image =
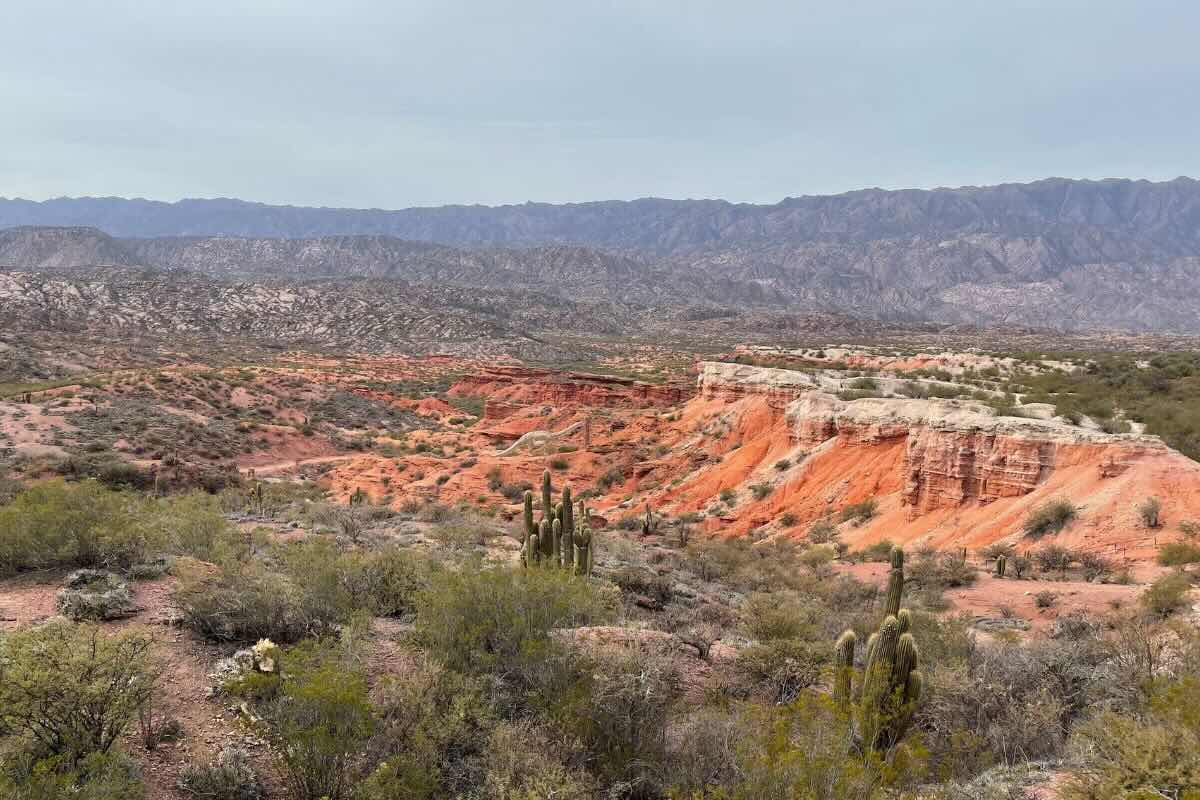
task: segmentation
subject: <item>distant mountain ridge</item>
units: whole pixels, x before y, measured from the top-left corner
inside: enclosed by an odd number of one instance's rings
[[[595,303],[614,303],[646,308],[711,307],[796,313],[837,313],[895,323],[923,322],[1084,330],[1200,331],[1200,181],[1184,178],[1168,182],[1050,180],[979,188],[889,191],[873,189],[833,196],[792,198],[771,206],[711,200],[660,200],[380,211],[281,207],[227,200],[190,200],[172,204],[120,199],[0,200],[0,225],[23,224],[0,232],[0,266],[31,271],[106,264],[196,273],[220,280],[270,279],[296,281],[365,278],[479,290],[530,291]]]
[[[115,237],[216,236],[291,238],[368,234],[462,246],[491,245],[523,246],[564,243],[643,251],[659,255],[692,252],[709,247],[820,240],[859,241],[910,235],[960,235],[991,232],[1011,236],[1038,236],[1057,226],[1081,226],[1122,230],[1152,237],[1200,241],[1200,181],[1183,177],[1168,182],[1116,179],[1097,181],[1054,178],[1031,183],[924,190],[865,189],[836,195],[793,197],[769,206],[724,201],[651,199],[560,204],[532,203],[491,207],[462,205],[394,210],[323,208],[269,205],[233,199],[187,199],[172,203],[140,199],[108,198],[63,198],[41,201],[0,198],[0,228],[26,225],[95,227]]]

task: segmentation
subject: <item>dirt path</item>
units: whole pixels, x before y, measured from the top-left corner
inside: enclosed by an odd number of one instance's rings
[[[249,751],[253,763],[274,797],[282,790],[265,745],[244,726],[235,707],[210,695],[209,673],[225,654],[224,649],[202,641],[172,623],[175,616],[170,597],[176,581],[170,577],[133,584],[138,611],[127,619],[103,624],[103,628],[114,631],[134,625],[146,626],[156,643],[156,655],[163,671],[153,709],[156,717],[177,719],[184,730],[180,740],[161,744],[153,752],[144,749],[136,719],[124,736],[124,750],[142,765],[147,800],[173,800],[191,797],[176,786],[180,771],[188,764],[208,762],[226,746],[236,745]],[[0,631],[46,621],[56,615],[55,598],[62,584],[62,572],[45,572],[0,582]]]
[[[249,465],[242,468],[242,472],[253,470],[256,476],[265,476],[297,469],[310,465],[338,463],[345,462],[361,456],[347,455],[338,455],[291,460],[261,465]]]

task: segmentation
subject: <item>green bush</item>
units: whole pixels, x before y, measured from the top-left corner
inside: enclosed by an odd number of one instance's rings
[[[342,553],[328,539],[313,539],[271,547],[271,558],[246,562],[227,560],[214,567],[183,558],[174,567],[179,578],[174,597],[187,626],[208,638],[221,641],[253,642],[266,637],[283,644],[330,633],[361,609],[377,615],[397,616],[413,610],[416,596],[429,577],[426,561],[396,548]]]
[[[760,483],[750,486],[751,490],[756,500],[762,500],[771,494],[774,489],[772,485],[764,483]]]
[[[391,800],[396,797],[411,800],[433,800],[444,797],[474,797],[473,791],[483,781],[490,733],[497,721],[486,690],[487,680],[468,677],[449,671],[427,659],[419,659],[408,668],[381,681],[374,692],[378,727],[366,751],[373,765],[371,774],[360,786],[355,800]],[[536,754],[541,758],[553,757],[554,753],[543,751]]]
[[[594,624],[611,620],[618,606],[615,593],[603,591],[597,583],[572,576],[561,570],[529,570],[505,568],[486,568],[446,573],[422,592],[418,600],[417,631],[421,640],[447,667],[468,674],[520,670],[539,660],[547,649],[551,630]]]
[[[879,562],[890,561],[891,553],[895,547],[894,543],[888,539],[884,539],[857,552],[857,555],[864,561]]]
[[[855,525],[859,525],[872,519],[877,513],[878,502],[873,498],[869,498],[860,502],[851,504],[844,507],[838,515],[839,522],[851,522]]]
[[[830,517],[823,517],[812,523],[808,530],[808,537],[811,542],[818,544],[834,542],[838,539],[839,533],[838,527]]]
[[[356,666],[323,650],[320,644],[310,648],[292,649],[283,656],[284,671],[279,696],[261,710],[286,782],[296,800],[345,800],[351,796],[364,770],[362,751],[377,724],[368,697],[366,677]]]
[[[1155,497],[1149,497],[1137,506],[1137,511],[1140,519],[1144,527],[1153,529],[1160,527],[1162,523],[1161,516],[1162,505],[1160,500]]]
[[[108,753],[147,702],[155,684],[155,671],[151,657],[152,639],[137,629],[125,629],[109,636],[93,625],[57,621],[8,633],[0,642],[0,733],[34,741],[39,756],[61,756],[66,766],[72,769],[91,753]]]
[[[0,775],[0,796],[10,800],[134,800],[145,796],[139,766],[123,753],[113,751],[106,753],[92,753],[75,763],[61,757],[37,759],[25,754],[11,755],[4,760]]]
[[[1157,557],[1158,563],[1163,566],[1175,566],[1179,567],[1194,563],[1200,563],[1200,545],[1187,542],[1174,542],[1161,545]]]
[[[1161,577],[1154,581],[1143,593],[1139,599],[1141,603],[1147,610],[1160,616],[1165,617],[1179,610],[1187,605],[1187,594],[1192,586],[1186,574],[1179,572],[1175,572]]]
[[[1200,679],[1190,678],[1156,687],[1149,714],[1140,719],[1105,710],[1073,732],[1072,741],[1075,758],[1060,793],[1064,800],[1108,800],[1112,798],[1146,799],[1168,797],[1186,800],[1200,796],[1200,723],[1195,712],[1200,705]]]
[[[1064,529],[1077,515],[1077,508],[1069,502],[1064,500],[1054,500],[1046,503],[1031,512],[1025,521],[1023,526],[1024,534],[1030,538],[1037,539],[1052,533],[1057,533]]]
[[[1056,571],[1065,573],[1076,560],[1076,555],[1070,550],[1059,545],[1049,544],[1038,549],[1034,555],[1040,569],[1045,572],[1051,572]]]
[[[230,548],[235,538],[213,499],[196,495],[155,500],[127,492],[112,491],[91,480],[71,484],[56,479],[31,487],[0,509],[0,575],[24,570],[63,567],[92,567],[124,570],[164,553],[191,554],[201,558],[212,558]]]
[[[766,700],[772,703],[786,704],[794,701],[802,691],[817,684],[820,680],[823,670],[830,661],[830,649],[827,644],[793,639],[774,639],[763,643],[752,645],[739,651],[735,664],[737,671],[755,693],[764,695]]]

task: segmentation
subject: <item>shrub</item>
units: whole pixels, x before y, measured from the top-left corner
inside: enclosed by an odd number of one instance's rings
[[[878,562],[890,560],[892,550],[896,547],[890,539],[884,539],[869,546],[858,552],[858,555],[865,561]]]
[[[145,559],[150,532],[131,512],[131,500],[124,495],[106,489],[97,482],[89,480],[71,484],[56,480],[31,487],[0,509],[0,572],[10,573],[20,570],[71,566],[124,568]]]
[[[597,481],[597,486],[601,494],[606,494],[613,486],[622,485],[625,481],[625,474],[623,469],[619,467],[613,467],[602,474]]]
[[[783,704],[792,703],[803,690],[815,685],[820,681],[822,670],[829,662],[830,650],[827,644],[790,639],[775,639],[764,643],[752,645],[738,652],[736,663],[737,670],[753,691],[763,694],[769,702]]]
[[[590,800],[596,796],[596,789],[585,770],[572,769],[565,765],[553,731],[540,728],[526,721],[499,724],[492,732],[484,747],[483,781],[481,796],[498,800],[534,800],[538,798],[553,798],[557,800]]]
[[[781,459],[774,463],[774,469],[781,472],[788,470],[792,465],[791,461],[787,459]]]
[[[266,795],[260,779],[252,767],[247,753],[240,748],[228,747],[223,749],[215,760],[205,765],[188,764],[181,770],[178,780],[178,787],[192,796],[206,800],[260,800]]]
[[[877,501],[873,498],[869,498],[860,502],[845,506],[838,515],[839,522],[851,522],[855,525],[860,525],[872,519],[877,513]]]
[[[559,471],[568,469],[569,463],[567,459],[563,458],[552,458],[549,463],[550,468]]]
[[[751,485],[751,490],[756,500],[762,500],[769,496],[773,490],[775,488],[769,484],[763,483]]]
[[[1065,572],[1075,560],[1075,554],[1066,548],[1058,545],[1050,544],[1039,549],[1034,556],[1041,570],[1048,572],[1056,571]]]
[[[347,800],[360,777],[360,753],[376,724],[368,698],[366,676],[356,667],[313,648],[309,650],[291,650],[284,657],[285,668],[279,697],[262,710],[286,781],[297,800]]]
[[[531,482],[520,482],[504,484],[499,487],[499,493],[511,502],[520,502],[523,498],[525,492],[533,489]]]
[[[547,650],[550,630],[601,622],[611,619],[617,607],[616,598],[603,592],[594,582],[575,579],[561,570],[524,570],[504,568],[462,570],[445,574],[421,593],[418,601],[417,632],[423,642],[447,667],[469,674],[496,671],[507,674],[527,668]]]
[[[1200,546],[1187,542],[1174,542],[1161,545],[1157,557],[1158,563],[1163,566],[1175,566],[1179,567],[1194,563],[1200,563]]]
[[[1195,677],[1157,687],[1147,715],[1139,719],[1105,710],[1075,730],[1072,741],[1075,758],[1060,793],[1064,800],[1106,800],[1110,798],[1191,798],[1200,784],[1200,727],[1196,723],[1195,710],[1200,702],[1200,682]]]
[[[624,797],[649,798],[663,796],[661,778],[666,759],[668,721],[678,695],[679,681],[669,655],[645,650],[610,654],[582,666],[578,673],[578,682],[563,716],[568,729],[582,744],[602,785],[624,787]]]
[[[719,497],[720,501],[730,506],[734,505],[736,503],[737,495],[735,490],[731,488],[724,488],[719,493]]]
[[[755,639],[762,641],[782,639],[818,639],[814,607],[800,602],[792,595],[773,592],[757,592],[750,595],[740,609],[740,616],[749,635]]]
[[[1179,529],[1184,536],[1190,539],[1200,536],[1200,524],[1193,520],[1184,520],[1179,523]]]
[[[941,590],[958,587],[973,585],[977,578],[976,570],[957,552],[944,553],[930,550],[920,552],[910,565],[908,571],[909,578],[921,587]]]
[[[1144,527],[1153,529],[1161,526],[1161,501],[1155,497],[1149,497],[1137,506],[1137,511],[1140,519]]]
[[[106,753],[92,753],[73,764],[59,757],[40,759],[24,754],[9,754],[0,773],[0,797],[16,800],[60,800],[65,797],[74,800],[132,800],[145,796],[138,764],[116,750]]]
[[[798,522],[796,515],[791,512],[785,512],[779,516],[779,524],[783,527],[793,527]]]
[[[660,576],[648,569],[638,567],[630,565],[622,568],[613,574],[612,581],[624,592],[640,596],[650,600],[655,606],[661,606],[670,601],[672,594],[672,579]]]
[[[821,544],[833,542],[837,540],[839,533],[837,526],[829,517],[822,517],[813,523],[809,528],[808,533],[808,537],[810,541],[817,544]]]
[[[0,575],[22,570],[64,567],[127,569],[136,564],[149,562],[163,552],[193,554],[201,558],[211,558],[230,547],[235,537],[221,516],[214,498],[194,496],[150,500],[132,493],[109,490],[92,479],[71,484],[56,480],[39,484],[21,493],[11,503],[0,508]]]
[[[1032,561],[1027,555],[1021,554],[1013,556],[1008,562],[1008,566],[1015,578],[1020,579],[1032,569]]]
[[[1056,605],[1058,600],[1058,594],[1048,590],[1043,590],[1034,595],[1035,606],[1040,609],[1045,609],[1050,608]]]
[[[1113,571],[1113,566],[1110,561],[1097,553],[1090,552],[1086,552],[1078,555],[1078,562],[1083,572],[1085,580],[1091,581],[1109,574]]]
[[[91,753],[107,753],[149,700],[156,679],[151,657],[152,639],[138,630],[126,629],[109,636],[93,625],[59,621],[12,632],[0,640],[0,732],[30,737],[46,755],[61,756],[73,767]]]
[[[1141,603],[1147,610],[1160,616],[1165,617],[1184,607],[1187,603],[1186,596],[1191,587],[1188,577],[1184,573],[1176,572],[1161,577],[1154,581],[1143,593],[1139,599]]]
[[[1046,503],[1031,512],[1024,522],[1023,530],[1026,536],[1037,539],[1052,533],[1057,533],[1064,529],[1077,515],[1077,508],[1069,502],[1064,500],[1054,500]]]

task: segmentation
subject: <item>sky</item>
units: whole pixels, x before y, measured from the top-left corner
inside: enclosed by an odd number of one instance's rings
[[[762,202],[876,186],[888,188],[976,185],[1050,177],[1163,179],[1200,174],[1200,47],[1200,4],[1192,0],[1018,0],[762,1],[308,0],[292,2],[200,0],[3,0],[0,16],[0,196],[42,199],[59,196],[230,197],[285,204],[391,208],[456,203],[563,202],[652,196]]]

